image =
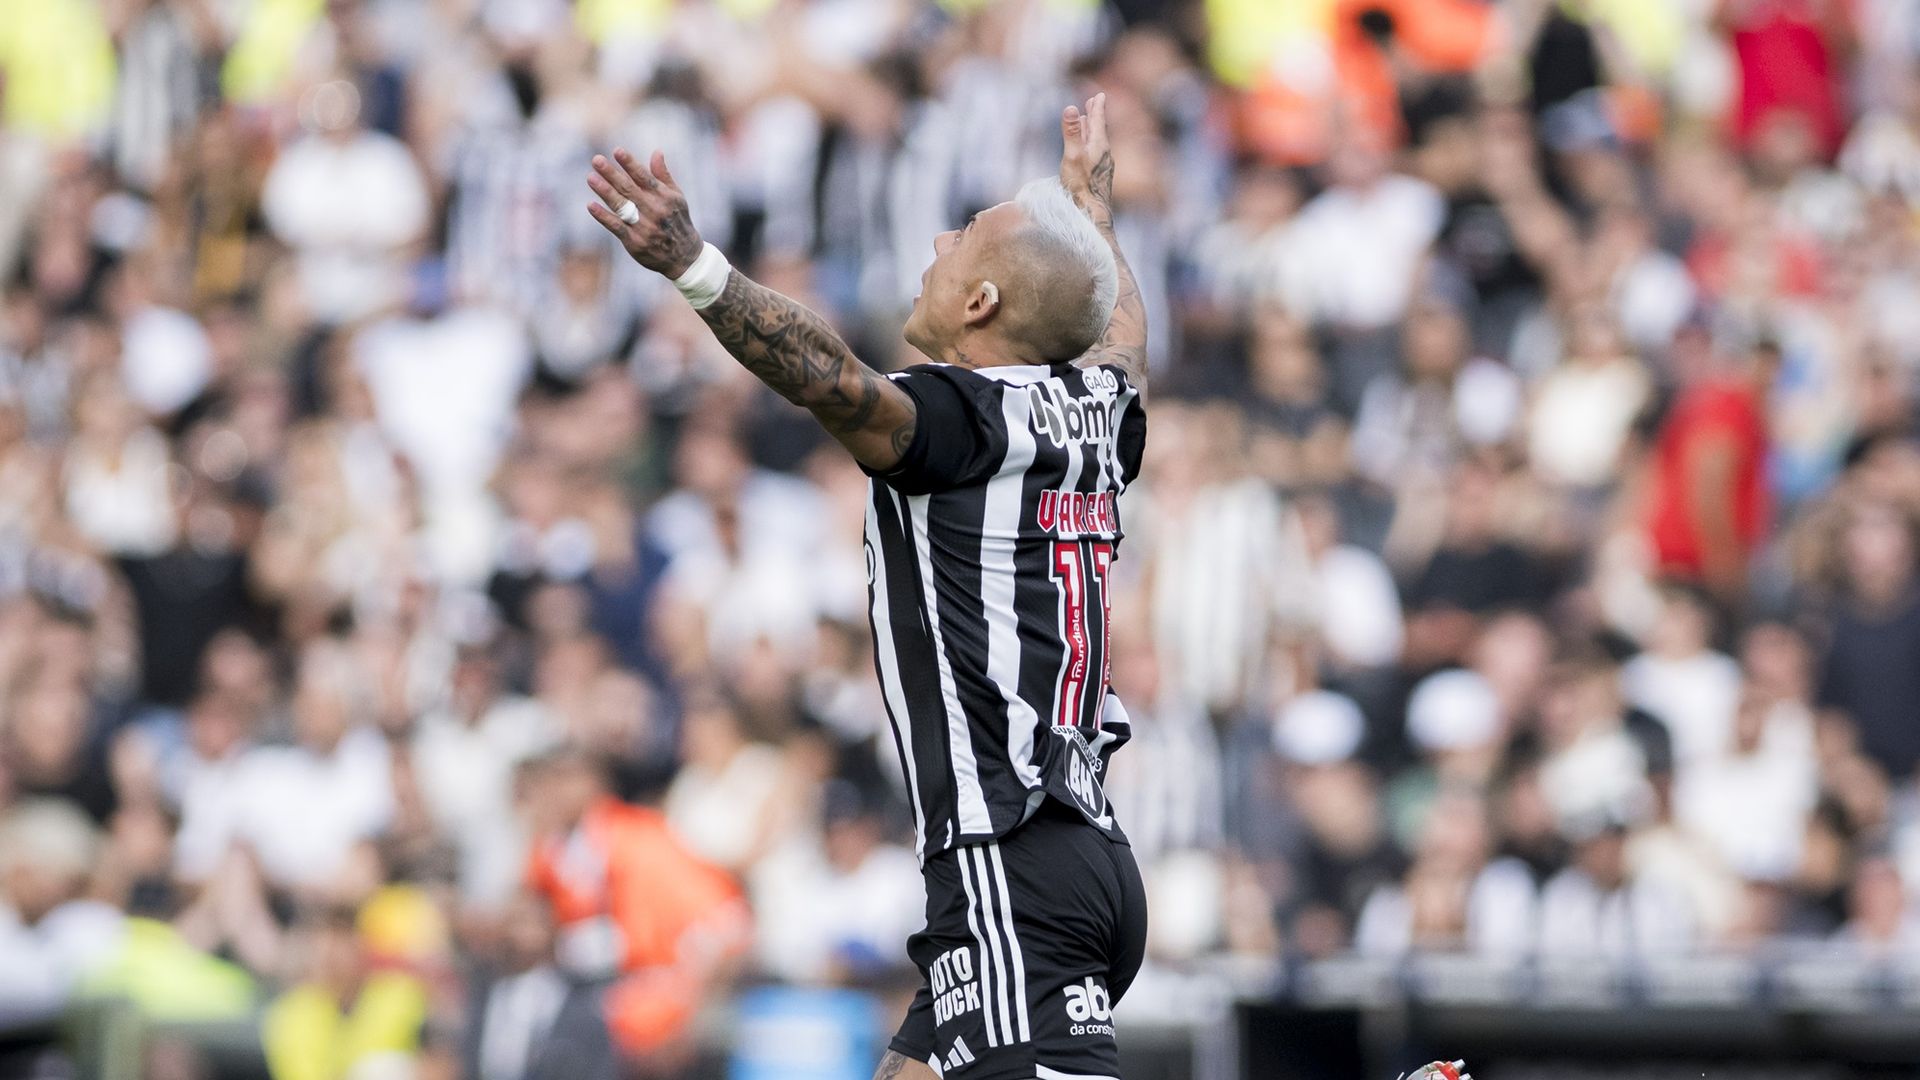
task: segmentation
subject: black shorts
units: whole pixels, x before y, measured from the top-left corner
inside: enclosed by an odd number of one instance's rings
[[[1120,1075],[1111,1013],[1139,970],[1145,949],[1146,915],[1143,885],[1130,847],[1087,823],[1077,812],[1050,800],[1029,821],[998,841],[952,849],[926,860],[927,928],[909,939],[909,954],[925,979],[890,1047],[909,1059],[928,1063],[940,1076],[974,1080],[1110,1080]]]

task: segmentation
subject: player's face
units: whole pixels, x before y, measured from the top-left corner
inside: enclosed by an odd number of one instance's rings
[[[920,295],[916,296],[903,332],[907,341],[929,357],[940,359],[947,345],[956,340],[969,321],[970,311],[977,311],[981,284],[992,276],[986,271],[997,240],[1019,225],[1024,216],[1016,203],[1000,203],[973,216],[962,228],[939,233],[934,239],[935,258],[922,274]]]

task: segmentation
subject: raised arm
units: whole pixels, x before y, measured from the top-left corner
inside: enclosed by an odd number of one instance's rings
[[[1112,248],[1118,277],[1117,301],[1106,331],[1099,343],[1075,362],[1081,366],[1111,364],[1121,367],[1131,382],[1145,392],[1148,381],[1146,313],[1139,288],[1119,244],[1113,223],[1112,200],[1114,167],[1106,125],[1104,92],[1088,100],[1085,110],[1069,105],[1062,114],[1063,153],[1060,170],[1062,183],[1078,205],[1088,214]]]
[[[808,409],[861,463],[880,471],[897,465],[912,439],[917,419],[913,399],[886,378],[860,362],[825,320],[802,304],[758,284],[736,269],[732,271],[720,296],[698,310],[719,342],[748,370],[787,400]],[[705,247],[692,223],[685,198],[657,151],[646,165],[624,150],[616,150],[611,159],[596,154],[588,184],[601,201],[588,206],[593,218],[617,238],[637,263],[672,280],[684,276]],[[622,220],[617,211],[630,202],[639,210],[637,221]]]

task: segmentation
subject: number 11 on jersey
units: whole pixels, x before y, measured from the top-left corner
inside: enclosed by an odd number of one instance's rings
[[[1055,541],[1050,572],[1061,592],[1060,611],[1062,638],[1068,644],[1056,695],[1055,726],[1081,726],[1084,720],[1092,651],[1097,648],[1100,666],[1100,689],[1105,687],[1110,665],[1108,643],[1110,601],[1107,580],[1113,557],[1113,543],[1101,540]],[[1097,626],[1089,621],[1089,588],[1097,589],[1099,609]],[[1093,703],[1093,726],[1098,728],[1101,700]]]

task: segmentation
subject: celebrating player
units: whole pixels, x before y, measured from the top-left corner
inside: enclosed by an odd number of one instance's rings
[[[1100,786],[1107,758],[1129,736],[1124,711],[1108,690],[1108,573],[1122,535],[1117,497],[1138,474],[1145,435],[1146,325],[1141,298],[1114,237],[1111,206],[1113,172],[1102,96],[1063,111],[1061,175],[1025,185],[1013,200],[977,213],[962,229],[939,234],[904,334],[931,362],[885,377],[862,364],[819,315],[739,273],[693,229],[686,201],[658,152],[646,164],[621,149],[593,160],[591,213],[640,264],[671,279],[733,356],[780,395],[810,410],[872,477],[865,528],[876,663],[910,794],[927,892],[927,925],[908,945],[925,981],[875,1076],[929,1076],[964,1067],[970,1080],[1105,1080],[1119,1076],[1111,1012],[1138,970],[1145,943],[1145,901],[1137,867]]]

